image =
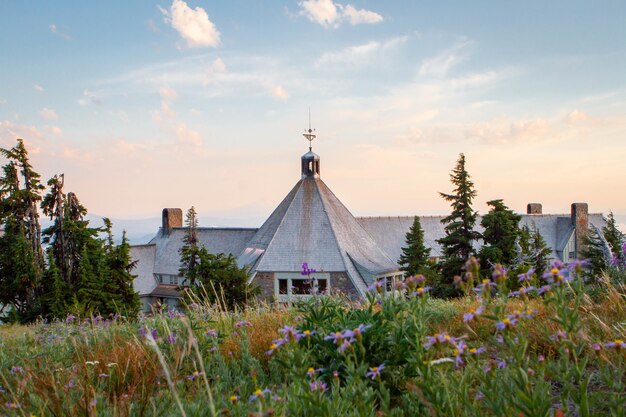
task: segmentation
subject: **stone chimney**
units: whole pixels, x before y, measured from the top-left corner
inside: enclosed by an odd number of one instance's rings
[[[542,204],[540,203],[528,203],[527,206],[527,214],[542,214]]]
[[[162,231],[163,235],[168,235],[173,227],[182,227],[183,220],[183,216],[181,208],[164,208],[162,212]]]
[[[571,219],[572,223],[575,228],[575,255],[578,259],[581,250],[584,245],[584,238],[588,232],[589,221],[588,223],[588,203],[571,203]]]

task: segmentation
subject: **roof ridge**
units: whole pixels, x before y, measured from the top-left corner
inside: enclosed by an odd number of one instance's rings
[[[325,199],[323,198],[322,194],[319,189],[319,186],[316,187],[316,189],[325,212],[329,222],[330,229],[332,233],[335,243],[341,254],[341,246],[337,237],[337,233],[336,232],[328,214],[328,210]],[[348,268],[345,260],[342,254],[341,259],[344,265],[345,270],[348,271]],[[319,178],[315,179],[317,186],[317,181],[319,181],[324,185],[326,184]],[[358,286],[354,283],[353,283],[355,287],[358,291]]]

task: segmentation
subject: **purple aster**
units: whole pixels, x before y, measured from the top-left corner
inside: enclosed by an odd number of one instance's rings
[[[484,310],[484,305],[483,307],[482,305],[475,309],[472,309],[468,312],[463,315],[463,321],[465,322],[469,322],[475,319],[476,317],[481,315]]]
[[[559,342],[565,340],[567,337],[567,333],[563,330],[557,330],[557,332],[549,336],[550,339],[556,342]]]
[[[176,333],[170,333],[167,337],[167,339],[166,339],[169,344],[174,344],[176,341]]]
[[[544,285],[538,289],[538,294],[541,295],[550,291],[551,289],[551,285]]]
[[[594,343],[592,346],[593,350],[597,352],[601,350],[603,346],[598,343]]]
[[[413,292],[409,295],[412,297],[424,297],[431,287],[427,287],[429,286],[425,287],[422,287],[418,288]]]
[[[507,363],[506,360],[502,359],[498,359],[497,362],[497,368],[499,369],[503,369],[507,367]]]
[[[158,335],[156,327],[155,329],[152,329],[150,333],[153,340],[157,340],[158,339]]]
[[[196,370],[190,375],[189,375],[186,377],[187,379],[192,381],[201,376],[203,373]]]
[[[505,267],[504,266],[500,264],[496,264],[494,267],[492,275],[492,280],[497,283],[500,283],[506,281],[507,277],[507,271]]]
[[[313,381],[309,383],[309,384],[311,392],[320,392],[322,393],[328,390],[327,384],[321,381]]]
[[[23,373],[24,371],[24,369],[20,366],[15,366],[11,368],[10,373],[12,375],[18,374],[19,373]]]
[[[503,330],[514,327],[517,323],[517,319],[508,317],[506,318],[505,318],[501,321],[495,324],[495,327],[499,330]]]
[[[606,343],[604,345],[605,348],[609,348],[622,349],[626,348],[626,342],[620,339],[617,339],[617,340]]]
[[[363,333],[367,330],[373,326],[369,325],[359,324],[359,326],[351,331],[349,330],[344,331],[344,338],[346,338],[357,337],[357,338],[361,337]]]
[[[65,320],[66,323],[72,323],[75,319],[76,317],[74,315],[70,314],[68,314]]]
[[[218,335],[217,331],[214,329],[210,329],[209,331],[208,329],[207,335],[213,337],[217,337]]]
[[[10,409],[18,409],[20,405],[14,402],[8,402],[4,404],[6,405],[5,406]]]
[[[343,341],[344,335],[342,332],[334,332],[325,337],[324,338],[325,341],[332,340],[334,344],[339,345]]]
[[[295,342],[299,341],[302,336],[302,334],[294,327],[296,326],[285,326],[277,331],[280,331],[278,332],[284,334],[284,337],[285,341],[295,341]]]
[[[261,398],[262,397],[266,394],[271,392],[271,390],[267,389],[262,390],[258,389],[254,391],[253,396],[252,394],[249,398],[249,402],[255,401],[257,398]]]
[[[567,264],[567,268],[571,271],[578,273],[583,272],[581,271],[585,269],[589,266],[590,262],[590,261],[586,259],[580,260],[578,259],[574,259]]]
[[[234,324],[234,328],[251,327],[252,327],[252,323],[246,320],[242,320]]]
[[[105,378],[109,377],[109,375],[105,373],[100,373],[99,376],[101,378]]]
[[[532,268],[531,268],[526,272],[518,275],[518,281],[521,282],[527,282],[531,281],[535,272],[536,271]]]
[[[385,366],[386,365],[382,364],[377,367],[373,367],[369,368],[369,370],[365,375],[366,378],[370,378],[373,380],[379,377],[381,372],[385,367]]]
[[[383,284],[382,280],[378,280],[374,282],[374,283],[367,287],[367,291],[370,292],[374,292],[381,293],[383,290]]]
[[[475,401],[479,401],[483,399],[486,396],[480,391],[478,391],[475,396],[474,399]]]
[[[340,346],[338,347],[338,351],[342,353],[346,350],[350,348],[351,348],[353,339],[347,340],[349,339],[344,339]]]

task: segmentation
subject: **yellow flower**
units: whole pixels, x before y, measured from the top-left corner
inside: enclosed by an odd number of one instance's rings
[[[229,398],[230,401],[233,402],[233,403],[237,401],[238,397],[237,395],[231,395]]]
[[[258,389],[254,391],[254,395],[259,396],[264,392],[260,389]]]

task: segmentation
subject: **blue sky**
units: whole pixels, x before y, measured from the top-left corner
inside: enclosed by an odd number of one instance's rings
[[[626,23],[625,1],[428,2],[334,1],[185,1],[130,2],[8,1],[0,3],[0,48],[3,58],[0,74],[0,146],[10,146],[17,135],[26,139],[36,166],[45,177],[64,171],[68,187],[74,190],[92,212],[120,217],[152,216],[165,206],[196,207],[202,212],[221,217],[266,217],[298,178],[299,157],[308,146],[301,136],[310,106],[318,138],[313,148],[322,156],[322,178],[356,215],[437,214],[449,209],[436,192],[449,191],[448,174],[460,152],[465,152],[478,192],[477,209],[485,211],[484,201],[500,197],[520,212],[530,200],[544,203],[544,211],[567,212],[571,201],[588,201],[591,211],[626,213],[626,197],[619,187],[626,181]]]

